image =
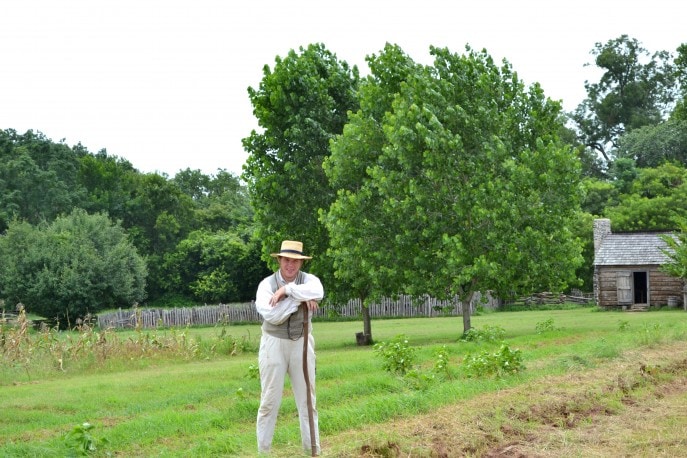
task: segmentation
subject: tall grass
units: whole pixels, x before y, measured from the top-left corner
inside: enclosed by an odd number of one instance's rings
[[[91,434],[108,440],[93,455],[144,456],[253,456],[255,451],[255,419],[261,390],[254,369],[260,332],[257,325],[147,332],[136,330],[118,333],[85,328],[65,334],[54,331],[32,332],[28,329],[2,327],[2,369],[0,373],[0,456],[16,457],[45,456],[63,457],[71,452],[63,436],[84,421],[94,425]],[[354,341],[360,322],[315,323],[314,328],[317,351],[317,398],[325,456],[328,436],[362,427],[377,428],[392,418],[408,417],[492,391],[534,382],[543,377],[593,367],[639,346],[651,346],[687,338],[687,315],[677,310],[636,314],[598,313],[590,309],[553,311],[505,312],[472,317],[475,329],[503,328],[503,341],[461,341],[462,321],[458,318],[423,318],[374,321],[372,330],[376,342],[390,341],[402,333],[416,350],[415,374],[426,375],[422,384],[410,383],[408,378],[384,371],[382,361],[371,347],[357,347]],[[525,370],[517,375],[501,377],[469,377],[460,370],[465,356],[473,352],[496,351],[503,342],[522,353]],[[298,423],[293,397],[286,396],[282,405],[274,445],[277,456],[300,454]],[[445,349],[451,376],[430,378],[439,347]]]

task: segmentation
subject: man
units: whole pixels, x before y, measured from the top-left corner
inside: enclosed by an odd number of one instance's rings
[[[312,315],[318,309],[318,303],[323,297],[324,293],[321,281],[314,275],[301,271],[304,260],[312,258],[303,254],[303,246],[301,242],[287,240],[282,242],[280,251],[270,255],[278,260],[279,270],[260,282],[256,296],[256,309],[263,319],[259,356],[259,367],[262,393],[257,418],[257,440],[259,453],[266,453],[270,450],[283,393],[285,374],[289,375],[299,415],[302,444],[305,451],[312,453],[306,382],[303,370],[304,308],[300,306],[303,302],[308,310],[308,324]],[[316,450],[313,454],[319,454],[320,450],[317,410],[315,404],[315,361],[314,338],[308,331],[308,348],[307,367],[312,396],[312,412],[314,424]],[[309,332],[312,327],[308,325]]]

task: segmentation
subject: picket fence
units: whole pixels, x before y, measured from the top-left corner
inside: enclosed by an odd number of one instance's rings
[[[97,315],[98,326],[102,329],[113,328],[145,328],[199,326],[238,323],[260,323],[261,319],[255,308],[255,303],[209,305],[185,308],[164,309],[144,308],[123,309]],[[462,316],[462,303],[456,299],[442,301],[428,297],[420,299],[403,296],[393,299],[389,298],[369,305],[370,317],[423,317],[446,316]],[[323,317],[340,316],[349,318],[361,316],[361,300],[352,300],[344,305],[329,305],[321,308],[316,312],[315,317]],[[481,303],[481,295],[476,294],[471,304],[471,313],[477,304],[487,308],[495,308],[499,305],[497,300],[487,294],[485,302]]]

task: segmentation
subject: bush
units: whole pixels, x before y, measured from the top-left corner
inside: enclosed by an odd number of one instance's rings
[[[57,321],[62,328],[70,327],[90,313],[119,306],[128,306],[145,298],[145,282],[147,271],[144,261],[130,242],[123,228],[109,220],[106,215],[88,215],[84,210],[76,209],[68,216],[58,218],[52,224],[34,227],[26,223],[12,222],[5,236],[0,237],[0,291],[8,304],[23,303],[27,311]]]

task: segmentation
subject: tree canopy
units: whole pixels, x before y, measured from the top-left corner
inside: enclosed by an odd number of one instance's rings
[[[666,243],[669,249],[663,252],[669,257],[670,261],[662,266],[662,269],[671,275],[687,281],[687,218],[681,217],[676,219],[677,230],[674,237],[669,235],[663,235],[662,238]]]
[[[645,168],[639,169],[624,193],[620,194],[617,204],[604,208],[604,215],[612,220],[615,228],[622,231],[639,230],[673,230],[676,226],[675,217],[687,217],[687,170],[680,165],[667,163],[655,168]]]
[[[657,167],[666,162],[679,162],[687,166],[687,120],[675,120],[671,119],[656,125],[644,126],[631,131],[620,137],[616,157],[633,159],[637,167]]]
[[[22,135],[11,129],[0,130],[0,234],[5,230],[12,219],[17,218],[36,224],[45,221],[50,221],[59,215],[81,205],[85,196],[85,190],[77,182],[77,172],[79,168],[79,158],[67,145],[50,141],[42,134],[29,131]]]

